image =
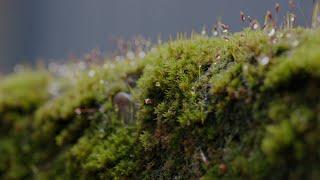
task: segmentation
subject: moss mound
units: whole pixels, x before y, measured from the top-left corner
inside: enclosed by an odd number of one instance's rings
[[[177,179],[270,179],[315,179],[320,176],[320,126],[320,36],[320,32],[301,29],[281,30],[271,37],[260,31],[246,31],[220,38],[195,36],[190,39],[181,39],[159,46],[142,59],[117,61],[108,61],[103,65],[92,65],[89,70],[83,70],[71,79],[62,78],[45,71],[26,72],[10,75],[0,80],[0,121],[1,125],[0,140],[0,177],[6,179]],[[49,89],[57,83],[64,87],[58,94],[53,95]]]

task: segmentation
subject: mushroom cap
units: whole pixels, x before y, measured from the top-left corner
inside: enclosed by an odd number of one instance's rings
[[[114,103],[117,105],[121,107],[122,106],[126,106],[130,104],[132,100],[132,98],[130,94],[124,92],[120,92],[116,94],[114,98]]]

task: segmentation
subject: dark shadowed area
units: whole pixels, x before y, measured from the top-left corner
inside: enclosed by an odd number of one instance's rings
[[[190,32],[193,30],[200,31],[203,26],[211,27],[219,17],[223,22],[231,26],[232,31],[240,31],[243,27],[240,21],[239,12],[242,11],[249,15],[262,20],[267,10],[274,10],[274,6],[277,1],[281,4],[281,16],[283,16],[288,9],[288,0],[181,0],[63,0],[0,0],[0,71],[4,72],[11,71],[14,64],[21,63],[31,63],[35,62],[37,58],[48,59],[65,59],[70,53],[80,56],[94,48],[98,48],[105,52],[114,50],[114,45],[111,41],[112,38],[121,37],[128,39],[136,35],[140,35],[155,40],[160,33],[164,40],[167,40],[170,34],[174,35],[178,32]],[[300,4],[301,9],[297,8],[295,11],[297,15],[297,24],[304,25],[309,23],[312,6],[312,0],[302,0]]]

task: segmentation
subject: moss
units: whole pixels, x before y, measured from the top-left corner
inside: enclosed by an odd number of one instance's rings
[[[18,179],[27,175],[30,170],[27,165],[27,164],[31,157],[25,157],[30,149],[28,142],[28,138],[30,125],[33,120],[32,118],[34,110],[46,102],[50,97],[47,88],[50,81],[49,74],[43,71],[37,71],[33,72],[29,71],[14,74],[6,77],[0,81],[0,151],[2,154],[0,161],[1,166],[0,171],[1,177],[9,179]]]
[[[32,107],[38,105],[47,99],[48,95],[46,89],[48,82],[48,74],[45,72],[33,72],[25,71],[27,72],[22,72],[12,75],[8,76],[1,80],[0,93],[1,91],[1,112],[9,111],[10,109],[14,109],[28,112],[28,111],[32,110]]]
[[[222,38],[214,38],[195,35],[189,39],[178,39],[157,47],[143,59],[106,62],[104,65],[92,65],[89,70],[80,72],[74,79],[62,82],[66,87],[58,96],[50,97],[47,88],[61,78],[44,72],[31,72],[9,76],[0,82],[0,100],[1,124],[8,119],[14,123],[0,133],[0,152],[5,155],[0,158],[0,178],[81,179],[269,179],[287,179],[304,178],[311,179],[319,176],[320,157],[318,151],[320,142],[319,125],[320,91],[319,71],[319,32],[301,29],[279,30],[274,37],[270,37],[263,32],[247,30]],[[128,101],[133,108],[129,111],[123,111],[115,98],[120,94],[130,97]],[[127,122],[123,117],[132,117],[134,121]]]

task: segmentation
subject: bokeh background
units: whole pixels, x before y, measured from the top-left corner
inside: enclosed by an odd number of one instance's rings
[[[281,6],[281,16],[283,16],[288,9],[288,0],[177,0],[0,0],[0,72],[10,72],[15,64],[20,63],[32,64],[39,58],[49,61],[55,60],[62,61],[72,54],[79,57],[95,48],[99,48],[102,52],[111,52],[115,47],[111,40],[120,37],[129,39],[136,35],[140,35],[155,40],[160,33],[163,40],[168,39],[169,35],[174,35],[178,32],[191,32],[192,30],[201,31],[203,26],[211,27],[219,17],[225,23],[230,25],[232,31],[240,31],[244,26],[240,21],[239,12],[244,11],[245,13],[262,21],[267,10],[274,10],[274,6],[277,1]],[[299,0],[300,6],[296,8],[297,20],[297,24],[302,25],[310,24],[310,19],[312,8],[312,0]]]

